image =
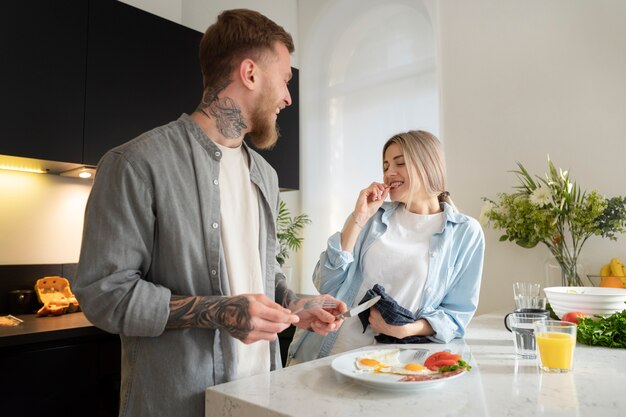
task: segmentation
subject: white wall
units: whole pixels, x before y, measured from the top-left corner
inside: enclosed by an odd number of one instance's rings
[[[558,165],[568,169],[581,186],[587,189],[595,188],[609,196],[626,194],[626,139],[626,2],[619,0],[473,0],[441,0],[435,6],[440,59],[442,135],[446,147],[452,196],[461,209],[477,217],[482,203],[480,196],[494,197],[498,191],[511,191],[516,179],[508,171],[516,168],[515,161],[521,161],[533,173],[543,175],[547,166],[547,154]],[[533,281],[543,283],[544,262],[549,256],[546,248],[523,249],[512,243],[498,242],[499,232],[488,230],[485,268],[479,312],[512,306],[512,281]],[[622,236],[616,243],[593,237],[586,243],[583,251],[588,273],[597,273],[601,265],[615,255],[626,259],[626,238]]]
[[[398,132],[419,128],[438,133],[438,100],[435,64],[435,37],[426,9],[421,1],[398,0],[382,2],[374,0],[328,0],[324,1],[299,1],[301,80],[300,91],[301,107],[301,190],[303,211],[311,216],[314,226],[306,229],[300,274],[302,292],[315,293],[311,280],[312,273],[321,251],[325,249],[327,238],[341,228],[346,218],[353,209],[359,191],[374,181],[382,181],[382,146],[389,137]]]
[[[608,195],[626,194],[626,2],[620,0],[462,0],[425,1],[435,26],[436,56],[439,73],[440,129],[436,123],[418,122],[418,126],[438,130],[447,150],[452,197],[465,212],[477,217],[482,203],[480,197],[511,190],[514,177],[506,172],[522,160],[531,171],[541,175],[545,169],[548,153],[557,164],[569,169],[584,188],[596,188]],[[315,220],[308,230],[305,251],[298,273],[304,289],[309,289],[310,275],[327,236],[339,228],[361,183],[345,176],[362,167],[372,170],[362,176],[366,183],[378,177],[378,149],[391,127],[415,127],[393,116],[377,117],[361,106],[355,94],[347,103],[356,106],[363,123],[371,129],[346,130],[352,116],[333,118],[333,143],[329,143],[329,125],[322,125],[320,115],[329,109],[317,108],[309,100],[315,89],[330,88],[318,79],[320,74],[329,74],[329,61],[317,61],[302,56],[301,146],[302,192],[283,193],[295,213],[300,213],[300,195],[309,189],[305,211]],[[39,180],[32,181],[34,174],[8,174],[0,170],[0,264],[70,262],[77,260],[83,209],[77,208],[87,199],[84,182],[79,186],[72,180],[41,175]],[[252,7],[270,16],[301,40],[296,44],[296,60],[299,54],[337,45],[348,55],[344,62],[347,79],[361,81],[364,71],[354,64],[367,62],[363,55],[350,62],[352,54],[367,46],[358,42],[358,30],[337,31],[342,22],[367,27],[367,13],[381,2],[315,1],[128,1],[176,22],[179,16],[182,23],[201,31],[214,20],[218,10],[235,7]],[[487,254],[479,312],[510,306],[511,283],[520,280],[542,282],[546,248],[527,250],[497,240],[499,233],[487,229]],[[595,272],[611,256],[626,258],[626,237],[615,242],[592,238],[586,244],[583,254],[588,263],[588,272]],[[5,189],[7,179],[36,183],[30,192],[25,186]],[[367,159],[353,162],[355,149],[366,148]],[[396,24],[380,19],[380,30],[394,31]],[[316,172],[321,180],[331,181],[328,189],[315,187]],[[418,1],[391,2],[399,7],[419,7]],[[320,26],[333,21],[336,38],[329,38],[326,26]],[[62,217],[66,196],[76,204]],[[336,132],[355,138],[355,142],[344,141]],[[390,109],[402,109],[397,103],[387,102]],[[345,39],[355,39],[353,51]],[[179,12],[170,8],[171,3],[183,8]],[[387,117],[392,117],[393,125],[385,125]],[[333,172],[324,170],[331,160]],[[377,142],[368,142],[370,132]],[[328,11],[336,7],[337,17]],[[337,214],[331,217],[328,206]],[[342,182],[341,186],[333,185],[332,181]]]
[[[24,264],[71,263],[77,262],[81,243],[84,211],[87,198],[91,188],[92,181],[51,175],[0,170],[0,265]]]

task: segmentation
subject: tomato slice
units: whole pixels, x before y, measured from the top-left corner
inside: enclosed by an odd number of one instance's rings
[[[441,366],[451,366],[456,364],[461,359],[460,355],[451,353],[446,351],[440,351],[442,352],[437,352],[429,356],[424,362],[424,366],[431,370],[437,370]]]
[[[440,367],[445,366],[451,366],[456,365],[458,364],[458,360],[454,359],[440,359],[436,361],[435,361],[428,366],[426,367],[429,369],[433,371],[437,371]]]

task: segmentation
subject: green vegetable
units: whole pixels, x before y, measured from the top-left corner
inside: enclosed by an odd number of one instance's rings
[[[599,315],[594,316],[596,319],[589,317],[580,318],[577,331],[577,341],[587,345],[601,346],[613,348],[626,348],[626,310],[622,311],[609,316]]]
[[[549,303],[547,303],[546,308],[549,312],[550,319],[555,320],[560,320],[558,316],[556,315],[551,306]]]
[[[442,366],[438,368],[439,373],[440,372],[447,372],[454,371],[458,369],[463,369],[463,368],[469,371],[471,370],[471,366],[466,362],[460,359],[456,365],[446,366]]]

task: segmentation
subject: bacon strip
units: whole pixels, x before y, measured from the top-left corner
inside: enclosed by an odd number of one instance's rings
[[[449,377],[465,372],[465,369],[460,368],[456,370],[447,372],[430,374],[426,375],[410,375],[406,376],[399,381],[401,382],[424,381],[436,380]]]

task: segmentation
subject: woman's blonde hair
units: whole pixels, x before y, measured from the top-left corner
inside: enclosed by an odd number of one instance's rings
[[[410,181],[408,206],[410,206],[411,200],[419,184],[423,186],[427,194],[432,196],[436,195],[439,201],[443,201],[447,203],[456,211],[456,207],[453,202],[447,189],[446,168],[445,160],[440,141],[431,133],[423,130],[419,130],[396,134],[385,143],[382,153],[384,162],[385,153],[388,147],[394,143],[400,146],[402,150]]]

